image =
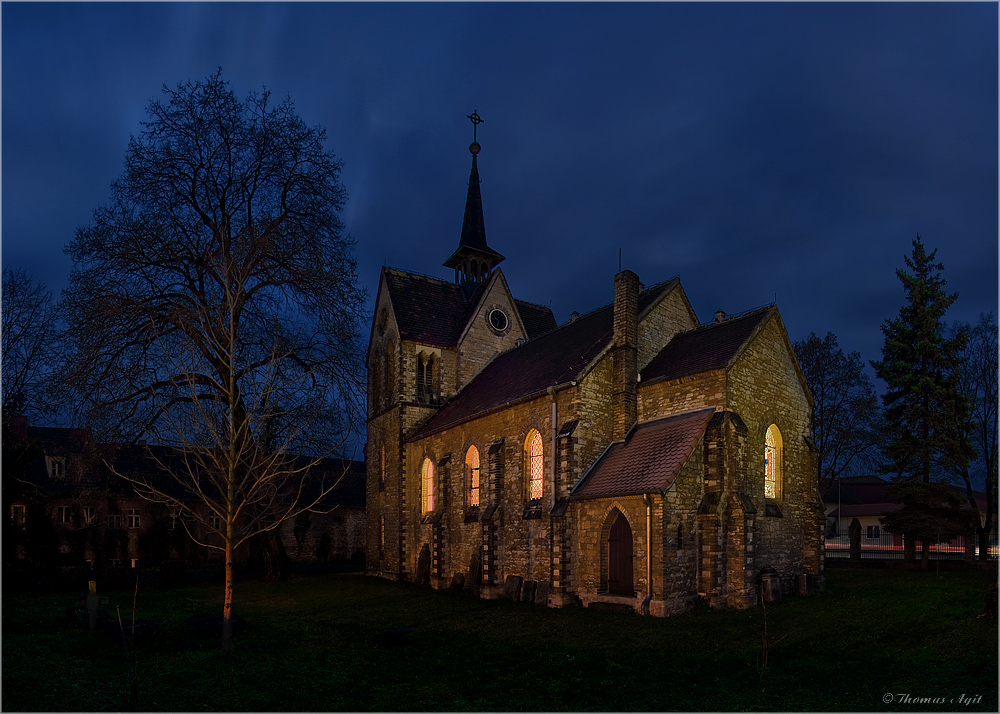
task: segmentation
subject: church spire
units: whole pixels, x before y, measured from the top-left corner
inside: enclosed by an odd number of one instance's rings
[[[474,140],[468,148],[473,157],[462,229],[458,248],[443,265],[455,269],[456,283],[462,285],[467,283],[478,284],[487,277],[495,266],[505,257],[488,247],[486,240],[477,158],[482,146],[476,141],[476,129],[483,121],[475,110],[468,118],[472,121],[474,128]]]

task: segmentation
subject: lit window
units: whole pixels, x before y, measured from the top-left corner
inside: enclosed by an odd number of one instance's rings
[[[128,528],[133,529],[140,528],[140,511],[136,508],[130,508],[127,512],[127,520]]]
[[[469,503],[469,507],[478,506],[480,502],[480,458],[478,450],[475,446],[470,446],[466,458],[466,465],[468,473]]]
[[[776,425],[772,424],[768,427],[765,437],[764,455],[765,459],[764,494],[767,499],[780,499],[781,495],[782,467],[782,441],[780,433]]]
[[[58,519],[59,523],[64,524],[70,524],[72,521],[72,510],[70,506],[63,505],[58,507]]]
[[[433,465],[429,458],[425,458],[422,467],[422,477],[421,481],[422,491],[421,495],[422,501],[422,510],[425,514],[434,510],[434,470]]]
[[[542,439],[540,434],[537,430],[533,430],[529,433],[526,443],[529,479],[529,500],[536,500],[540,499],[542,495],[543,475],[543,454]]]

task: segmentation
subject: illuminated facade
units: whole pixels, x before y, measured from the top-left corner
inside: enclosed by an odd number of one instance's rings
[[[611,602],[662,615],[682,611],[701,595],[715,606],[747,607],[758,599],[761,571],[767,568],[790,590],[804,574],[821,581],[823,513],[816,485],[815,453],[808,440],[812,402],[775,305],[700,325],[677,277],[648,287],[627,269],[614,277],[613,302],[558,326],[550,309],[514,299],[499,264],[504,258],[486,243],[475,142],[465,217],[458,249],[443,265],[456,271],[453,282],[389,268],[382,269],[367,359],[369,373],[368,436],[369,472],[368,573],[443,587],[463,585],[489,598],[514,593],[522,580],[521,598],[549,604]]]

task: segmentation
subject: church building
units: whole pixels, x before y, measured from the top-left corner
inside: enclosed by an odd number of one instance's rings
[[[369,574],[445,587],[462,585],[489,598],[521,582],[521,598],[551,605],[610,603],[661,616],[683,611],[701,597],[714,607],[749,608],[767,592],[806,590],[822,582],[824,512],[817,488],[816,451],[809,438],[813,402],[775,304],[730,317],[719,310],[708,324],[701,324],[677,277],[646,286],[628,269],[607,280],[609,303],[558,325],[550,309],[514,297],[499,266],[505,257],[487,244],[477,161],[480,145],[474,140],[465,214],[457,249],[442,264],[455,272],[446,280],[386,267],[381,273],[368,352],[367,567]]]

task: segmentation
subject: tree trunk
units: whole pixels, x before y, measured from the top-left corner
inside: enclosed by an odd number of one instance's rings
[[[978,559],[984,561],[988,559],[990,529],[982,525],[977,525],[976,529],[978,536],[979,550]]]
[[[223,657],[227,657],[231,654],[233,629],[232,620],[233,596],[234,562],[232,530],[231,522],[227,527],[227,534],[225,552],[225,593],[221,653]]]
[[[929,566],[929,554],[930,552],[929,543],[925,540],[921,542],[921,570],[927,570]]]

